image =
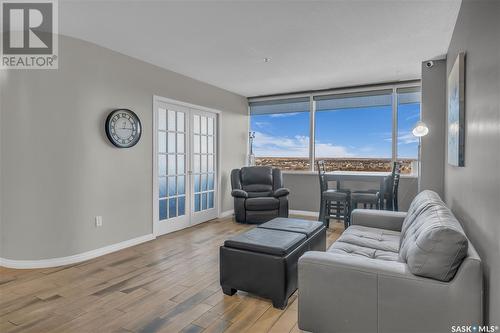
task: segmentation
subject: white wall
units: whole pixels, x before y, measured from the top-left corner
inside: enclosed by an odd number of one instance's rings
[[[31,260],[68,256],[152,233],[152,96],[157,95],[221,110],[221,135],[222,211],[232,209],[229,179],[230,169],[244,165],[248,120],[246,98],[83,41],[60,36],[59,70],[16,70],[2,71],[0,128],[1,142],[1,248],[0,258]],[[104,133],[104,121],[109,111],[121,107],[130,108],[138,114],[143,124],[143,135],[140,142],[132,149],[117,149],[110,144]],[[97,215],[103,215],[103,228],[95,228],[93,218]]]

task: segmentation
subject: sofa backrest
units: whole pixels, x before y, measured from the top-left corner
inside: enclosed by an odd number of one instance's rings
[[[443,281],[451,280],[468,252],[468,240],[460,224],[451,211],[445,205],[436,193],[431,191],[424,191],[417,195],[411,205],[406,218],[403,224],[400,243],[400,250],[399,254],[402,261],[406,262],[411,272],[416,275],[423,276]]]

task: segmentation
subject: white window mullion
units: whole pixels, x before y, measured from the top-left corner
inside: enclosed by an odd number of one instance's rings
[[[310,123],[309,147],[309,149],[310,170],[313,171],[315,170],[315,103],[312,94],[309,98]]]
[[[398,98],[397,91],[396,87],[393,88],[392,99],[392,162],[393,162],[397,161],[398,135]]]

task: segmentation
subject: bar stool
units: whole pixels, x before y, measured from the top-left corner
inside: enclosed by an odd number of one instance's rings
[[[379,189],[375,189],[362,191],[354,191],[351,195],[351,205],[352,209],[357,208],[358,204],[363,204],[363,208],[377,209],[398,210],[398,191],[400,175],[400,164],[397,162],[393,162],[393,165],[391,175],[384,180],[384,186],[385,190],[382,196]]]
[[[330,219],[334,219],[343,220],[345,228],[349,227],[350,207],[351,198],[350,198],[350,190],[334,189],[328,189],[328,181],[325,174],[326,173],[324,161],[317,161],[317,166],[320,184],[321,198],[319,220],[325,223],[326,227],[329,227]]]

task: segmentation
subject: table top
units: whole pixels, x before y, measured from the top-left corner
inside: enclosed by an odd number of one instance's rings
[[[350,176],[369,177],[386,177],[391,175],[391,173],[389,172],[381,172],[361,171],[334,171],[330,172],[326,172],[326,175],[337,176]]]

